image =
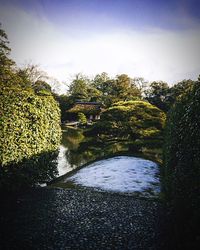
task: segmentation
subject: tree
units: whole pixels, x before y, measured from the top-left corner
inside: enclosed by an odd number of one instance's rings
[[[141,97],[141,93],[140,91],[129,76],[125,74],[120,74],[122,75],[117,75],[115,84],[114,89],[114,93],[113,93],[115,97],[116,101],[126,101],[136,99]]]
[[[107,107],[108,107],[112,104],[113,100],[113,89],[115,84],[115,80],[113,79],[109,79],[105,81],[100,83],[100,84],[98,88],[99,92],[100,90],[101,95],[100,99],[103,104]]]
[[[142,96],[144,97],[146,94],[146,92],[149,86],[149,82],[144,79],[145,78],[140,77],[136,77],[132,79],[132,84],[138,88],[141,93]]]
[[[45,90],[49,92],[52,92],[51,87],[47,82],[41,80],[37,80],[34,85],[33,88],[36,92],[40,92],[41,90]]]
[[[9,43],[7,35],[3,29],[1,27],[1,23],[0,26],[0,65],[4,65],[9,66],[7,65],[12,65],[15,63],[10,59],[9,58],[11,49],[10,49],[8,45]]]
[[[33,87],[34,89],[35,84],[38,85],[38,83],[46,82],[49,78],[47,74],[47,73],[40,69],[38,65],[30,64],[28,64],[22,68],[20,68],[17,70],[17,74],[22,80],[22,85],[25,87]],[[37,84],[35,83],[38,82]]]
[[[102,72],[104,73],[98,74],[96,75],[93,80],[92,83],[93,86],[100,91],[103,92],[104,87],[103,89],[102,86],[103,88],[103,83],[107,82],[110,78],[109,77],[107,73],[106,72]]]
[[[77,74],[75,78],[70,85],[69,89],[69,93],[71,97],[75,100],[88,100],[88,84],[89,80],[81,74]]]
[[[71,119],[72,118],[73,118],[70,113],[69,113],[66,111],[73,107],[74,102],[73,98],[71,96],[65,95],[58,95],[54,93],[54,97],[59,104],[59,105],[61,112],[61,121],[64,122]]]
[[[160,81],[158,82],[155,81],[151,83],[149,88],[146,92],[146,99],[152,104],[164,111],[168,111],[170,107],[170,89],[167,83],[165,82]]]
[[[52,77],[48,77],[48,80],[46,80],[47,82],[51,87],[51,89],[53,93],[59,93],[57,94],[62,93],[63,93],[63,89],[66,90],[67,93],[67,83],[58,81],[56,78]]]
[[[93,86],[100,91],[101,96],[99,98],[104,104],[104,105],[108,107],[110,106],[114,103],[119,101],[134,100],[132,99],[140,98],[141,94],[139,90],[134,84],[131,78],[125,74],[117,75],[115,79],[112,79],[108,77],[107,73],[103,73],[99,75],[96,75],[93,81]]]
[[[178,98],[179,98],[193,88],[193,87],[195,83],[195,81],[188,79],[190,80],[184,80],[176,84],[170,88],[170,96],[171,100],[170,100],[172,104],[174,104]]]
[[[77,74],[75,78],[70,85],[69,90],[69,94],[74,100],[75,102],[76,100],[83,101],[100,101],[101,92],[97,89],[89,78],[79,73],[80,74]]]
[[[87,89],[88,101],[95,102],[101,101],[101,92],[97,89],[91,84],[90,83],[87,87]]]
[[[15,66],[14,60],[10,59],[10,54],[11,50],[9,47],[9,43],[7,35],[3,29],[1,27],[1,23],[0,26],[0,84],[3,86],[10,86],[14,84],[16,85],[18,84],[18,80],[15,74],[14,68]]]

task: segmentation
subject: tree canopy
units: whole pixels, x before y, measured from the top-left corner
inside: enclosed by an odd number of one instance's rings
[[[9,86],[15,83],[16,84],[18,84],[18,80],[14,70],[15,64],[15,62],[11,59],[10,58],[10,54],[11,50],[9,46],[9,43],[7,35],[3,29],[1,27],[1,23],[0,25],[0,83],[1,87],[8,86]]]
[[[146,91],[146,99],[152,104],[156,106],[161,109],[161,110],[166,111],[169,109],[169,104],[168,100],[170,93],[170,88],[166,82],[158,81],[160,82],[157,82],[155,81],[151,83],[149,87]]]
[[[149,138],[154,137],[159,135],[163,129],[165,120],[165,114],[161,110],[147,102],[143,101],[124,101],[126,102],[121,101],[121,102],[116,103],[105,111],[102,115],[100,121],[94,125],[90,132],[91,134],[95,134],[104,136],[105,135],[109,137],[117,137],[133,139],[142,138]]]

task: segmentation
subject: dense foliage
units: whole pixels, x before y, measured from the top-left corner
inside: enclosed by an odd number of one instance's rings
[[[58,106],[56,102],[50,93],[42,91],[36,95],[33,90],[27,90],[19,88],[11,88],[3,88],[0,93],[0,103],[1,117],[0,124],[1,138],[0,136],[1,143],[0,162],[2,165],[6,165],[12,162],[18,162],[25,158],[29,158],[40,153],[45,152],[52,151],[57,149],[60,141],[61,132],[60,127],[60,114]]]
[[[8,165],[12,163],[20,162],[24,159],[29,159],[33,156],[46,152],[57,150],[60,140],[61,135],[60,122],[60,111],[57,103],[52,96],[50,87],[43,79],[40,71],[34,66],[30,66],[25,69],[18,69],[13,61],[9,58],[11,49],[8,46],[9,42],[6,33],[0,28],[0,107],[0,166]]]
[[[200,204],[200,194],[199,196],[200,184],[200,125],[199,121],[200,113],[200,81],[197,81],[192,88],[189,88],[187,92],[179,98],[170,112],[167,122],[166,133],[165,158],[165,189],[175,209],[176,217],[182,223],[177,223],[183,232],[183,229],[186,235],[190,235],[191,231],[195,237],[195,225],[197,229],[200,210],[199,212]]]
[[[118,75],[113,78],[109,77],[107,73],[104,72],[96,75],[94,78],[89,78],[80,74],[76,75],[75,79],[69,84],[69,90],[66,95],[56,97],[60,105],[62,116],[62,121],[71,120],[76,119],[72,112],[65,112],[72,108],[77,101],[88,102],[100,102],[105,108],[109,108],[115,103],[122,101],[127,101],[140,100],[147,101],[158,108],[167,113],[179,97],[183,94],[194,85],[194,81],[190,80],[184,80],[170,87],[166,82],[158,81],[154,81],[150,83],[146,81],[141,77],[135,78],[131,78],[125,74]]]
[[[87,124],[87,119],[84,113],[79,112],[78,115],[78,121],[79,121],[81,125],[83,125]]]
[[[58,176],[57,161],[58,151],[54,151],[52,152],[48,152],[40,154],[24,160],[18,163],[11,164],[8,166],[0,168],[0,192],[6,192],[4,191],[14,192],[22,190],[25,190],[30,187],[34,186],[38,184],[43,184],[50,181]]]
[[[114,78],[113,79],[108,77],[109,76],[104,73],[100,74],[102,75],[98,75],[93,79],[92,83],[95,88],[99,91],[100,91],[100,96],[99,100],[107,107],[108,107],[117,102],[122,101],[127,101],[137,99],[141,97],[141,93],[138,87],[136,86],[134,81],[128,75],[124,74],[118,75]]]
[[[79,100],[80,101],[87,101],[95,102],[93,101],[101,102],[107,107],[114,103],[114,102],[132,100],[141,97],[141,93],[139,89],[135,84],[133,80],[125,74],[118,75],[114,78],[110,78],[106,73],[104,73],[95,76],[94,79],[90,79],[80,74],[76,75],[76,77],[71,83],[69,87],[69,96],[75,101]]]
[[[177,83],[170,87],[167,83],[161,81],[149,83],[151,84],[145,89],[144,94],[145,92],[144,98],[150,102],[152,104],[159,108],[165,112],[169,111],[178,98],[192,88],[194,84],[194,80],[184,80],[182,81]]]
[[[64,95],[58,95],[54,93],[54,97],[58,103],[61,111],[61,121],[64,122],[68,120],[74,120],[74,116],[69,113],[70,112],[67,112],[69,109],[73,107],[74,101],[70,96]]]
[[[165,120],[165,114],[161,110],[147,102],[143,101],[129,101],[125,102],[120,102],[116,103],[104,112],[101,117],[101,120],[94,125],[90,132],[92,134],[105,135],[109,137],[115,137],[132,139],[145,138],[151,138],[159,135],[163,128]]]
[[[151,83],[149,87],[146,91],[146,98],[151,104],[156,106],[162,110],[166,111],[170,108],[169,107],[170,102],[169,104],[170,89],[167,83],[161,81],[159,82],[155,82],[155,81]]]

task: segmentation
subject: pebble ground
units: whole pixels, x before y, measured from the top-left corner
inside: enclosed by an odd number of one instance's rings
[[[100,249],[129,249],[134,250],[147,249],[171,249],[170,242],[167,238],[166,215],[166,210],[162,202],[135,198],[136,197],[114,193],[99,192],[88,189],[79,190],[75,189],[38,188],[27,191],[23,194],[13,197],[2,197],[1,210],[0,216],[1,232],[0,237],[2,250],[27,249],[48,249],[63,250],[71,249],[75,250],[80,249],[89,249],[93,250]]]

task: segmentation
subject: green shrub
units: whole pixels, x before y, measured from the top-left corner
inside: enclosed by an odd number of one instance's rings
[[[59,145],[61,136],[60,119],[60,111],[56,102],[50,92],[42,91],[37,94],[35,94],[33,90],[29,89],[16,88],[12,87],[7,88],[3,87],[0,92],[0,146],[0,164],[5,165],[22,161],[24,159],[30,158],[41,153],[53,151],[57,149]]]
[[[0,168],[0,195],[8,192],[15,193],[19,191],[23,191],[31,187],[37,186],[38,184],[42,184],[50,181],[58,176],[57,161],[58,151],[49,152],[40,154],[27,159],[22,160],[19,164],[9,164],[8,166]]]
[[[131,139],[144,138],[149,138],[158,136],[161,132],[163,128],[165,121],[165,114],[161,110],[147,102],[143,101],[129,101],[125,102],[120,102],[116,103],[101,115],[101,120],[94,125],[90,132],[92,134],[103,134],[120,138],[122,137]]]
[[[187,90],[189,91],[179,99],[170,112],[167,121],[165,141],[164,159],[165,167],[164,173],[165,189],[168,199],[172,202],[177,218],[180,229],[185,231],[185,235],[190,235],[191,231],[195,237],[195,226],[198,227],[198,220],[200,212],[200,197],[199,193],[200,187],[200,124],[199,120],[200,116],[200,82],[196,82],[191,90]]]
[[[200,113],[200,85],[198,81],[194,86],[192,90],[187,93],[179,99],[170,112],[167,120],[165,142],[165,156],[164,154],[165,162],[165,173],[169,183],[168,187],[170,192],[175,193],[171,195],[173,196],[179,190],[181,195],[181,189],[187,189],[187,193],[189,196],[189,189],[191,195],[192,190],[196,189],[200,179],[200,125],[199,121]],[[191,177],[191,183],[187,188],[185,185],[188,181]],[[184,197],[187,194],[183,194]],[[175,188],[177,189],[175,192]]]
[[[87,123],[87,119],[84,113],[79,112],[78,115],[78,121],[83,125],[85,125]]]

